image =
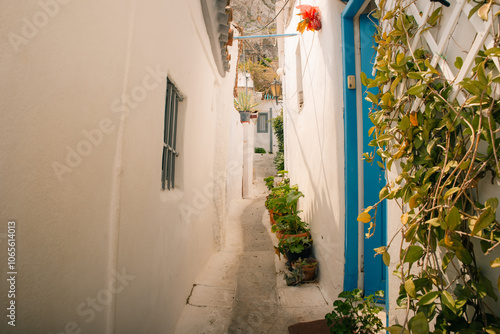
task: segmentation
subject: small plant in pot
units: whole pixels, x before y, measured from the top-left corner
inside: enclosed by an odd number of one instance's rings
[[[297,186],[291,186],[288,184],[284,184],[277,187],[273,188],[265,203],[267,209],[272,210],[277,222],[278,217],[290,214],[297,212],[297,205],[298,199],[304,195],[299,191]]]
[[[297,284],[303,283],[314,282],[317,274],[318,262],[315,258],[304,258],[306,259],[299,258],[291,263],[291,271],[284,274],[284,278],[288,286],[299,285]]]
[[[318,261],[311,257],[307,258],[300,258],[292,262],[291,265],[293,270],[298,270],[301,274],[301,282],[313,282],[316,278],[318,266]]]
[[[383,308],[375,305],[375,298],[383,298],[383,291],[378,291],[374,294],[363,298],[363,293],[359,288],[352,291],[343,291],[337,296],[344,299],[338,299],[333,303],[334,307],[333,312],[324,315],[331,333],[344,334],[358,333],[359,334],[374,334],[383,329],[382,321],[376,316]]]
[[[285,239],[291,237],[308,237],[310,233],[308,227],[307,229],[308,224],[302,220],[298,214],[302,211],[297,211],[294,213],[288,214],[281,216],[276,219],[276,224],[272,226],[272,232],[276,233],[277,239]]]
[[[312,250],[312,246],[313,240],[309,237],[291,237],[284,239],[280,239],[277,248],[275,245],[275,252],[281,260],[281,253],[285,256],[287,260],[287,266],[289,270],[292,270],[291,263],[292,262],[300,258],[305,258],[310,257]]]

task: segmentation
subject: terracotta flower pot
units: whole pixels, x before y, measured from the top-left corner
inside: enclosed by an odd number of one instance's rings
[[[317,271],[318,263],[319,262],[315,259],[311,258],[306,258],[305,260],[307,264],[306,265],[302,265],[302,272],[303,270],[302,281],[305,282],[310,282],[315,280]],[[292,264],[292,268],[294,269],[298,266],[297,265],[295,260]]]
[[[307,237],[309,236],[309,232],[306,232],[298,234],[283,234],[283,232],[279,231],[276,232],[276,237],[279,239],[286,239],[292,237]]]

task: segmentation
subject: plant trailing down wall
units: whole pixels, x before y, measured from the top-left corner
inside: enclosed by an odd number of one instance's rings
[[[478,264],[479,258],[492,253],[498,254],[500,242],[500,225],[496,218],[498,198],[480,199],[480,186],[498,182],[500,167],[500,99],[500,75],[494,64],[500,56],[498,28],[494,34],[494,45],[478,52],[467,76],[458,81],[448,80],[437,65],[432,65],[435,55],[423,40],[423,32],[437,30],[442,15],[440,6],[436,4],[424,25],[418,25],[414,16],[409,14],[409,2],[395,1],[392,7],[386,8],[383,0],[375,16],[379,19],[378,31],[375,37],[377,54],[375,64],[377,72],[374,80],[361,75],[364,86],[378,88],[378,94],[367,92],[367,98],[374,106],[369,116],[374,125],[368,134],[373,137],[371,144],[382,160],[388,176],[394,175],[380,193],[380,200],[388,199],[396,201],[402,212],[400,229],[389,241],[387,246],[376,249],[388,266],[391,261],[398,263],[394,273],[401,281],[397,304],[408,312],[403,324],[389,327],[391,333],[500,333],[500,321],[488,303],[497,298],[494,285],[500,288],[500,280],[490,281]],[[468,16],[477,15],[484,20],[498,20],[492,6],[493,2],[479,0]],[[376,203],[360,214],[358,220],[376,225],[373,212],[378,207]],[[391,260],[388,250],[393,247],[400,247],[399,258]],[[500,268],[500,259],[498,255],[489,262],[492,268]],[[453,65],[459,70],[465,62],[458,56]],[[373,153],[364,153],[365,161],[373,162]],[[401,242],[394,242],[396,235],[401,236]]]
[[[278,143],[278,151],[274,159],[274,163],[277,170],[279,172],[285,169],[284,156],[284,138],[283,115],[282,110],[279,115],[271,120],[272,124]]]

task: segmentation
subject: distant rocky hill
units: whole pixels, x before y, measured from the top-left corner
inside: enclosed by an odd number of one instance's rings
[[[245,35],[267,35],[276,33],[276,23],[274,22],[265,29],[261,30],[264,26],[274,18],[276,14],[275,7],[276,0],[231,0],[231,6],[233,9],[233,21],[242,27]],[[250,46],[245,43],[246,58],[256,61],[261,57],[276,58],[278,54],[276,40],[275,38],[266,38],[262,39],[255,39],[249,40]]]

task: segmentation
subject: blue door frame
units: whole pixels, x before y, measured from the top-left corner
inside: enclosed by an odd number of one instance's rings
[[[345,172],[345,256],[344,279],[344,290],[352,290],[358,287],[358,269],[359,265],[358,240],[359,233],[357,219],[359,212],[359,186],[358,178],[359,172],[358,165],[360,157],[358,153],[358,138],[357,96],[355,89],[348,89],[347,78],[352,75],[356,77],[356,60],[355,49],[354,18],[366,0],[350,0],[342,14],[342,45],[344,78],[344,138]],[[366,280],[363,289],[368,295],[378,290],[387,290],[387,269],[382,263],[381,257],[373,258],[373,248],[386,244],[385,207],[385,203],[377,211],[377,227],[375,236],[364,243],[365,261],[365,274],[372,279],[368,283]],[[379,177],[380,173],[376,166],[365,166],[364,179],[368,178],[371,192],[364,191],[364,203],[373,204],[378,201],[378,190],[371,186],[377,186],[381,188],[386,182]],[[362,70],[369,75],[370,55],[362,54]],[[367,113],[363,111],[363,133],[367,133],[368,120]],[[367,135],[364,135],[363,151],[368,151],[367,142]],[[366,25],[370,22],[366,16],[360,17],[360,21]],[[380,279],[374,283],[374,277]],[[378,182],[370,181],[378,178]],[[367,108],[363,102],[363,109]],[[367,43],[366,39],[363,44]]]

